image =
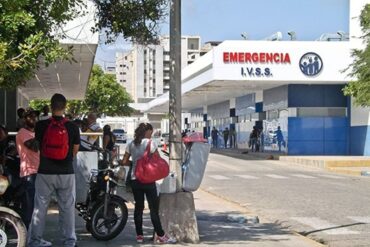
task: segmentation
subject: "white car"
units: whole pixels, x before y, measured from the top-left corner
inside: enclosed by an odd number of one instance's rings
[[[127,141],[127,136],[124,130],[122,129],[115,129],[112,131],[114,136],[116,137],[116,143],[126,143]]]

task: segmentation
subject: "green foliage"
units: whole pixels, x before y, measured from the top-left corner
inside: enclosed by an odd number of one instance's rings
[[[362,106],[370,106],[370,41],[370,4],[367,4],[361,13],[360,22],[364,35],[363,37],[367,45],[364,50],[355,50],[351,53],[355,61],[349,66],[350,71],[349,75],[356,78],[356,81],[351,81],[344,89],[344,94],[346,95],[353,96],[355,101],[354,104]]]
[[[59,60],[68,60],[72,63],[72,46],[64,49],[59,45],[58,39],[63,38],[63,34],[56,35],[54,31],[58,29],[64,24],[73,19],[84,14],[85,0],[0,0],[0,88],[11,89],[25,85],[26,81],[32,78],[42,62],[48,65]],[[92,31],[105,33],[107,37],[107,42],[113,42],[120,34],[126,39],[131,38],[132,41],[144,44],[157,42],[159,22],[165,15],[168,0],[93,0],[97,7],[96,18],[96,24]]]
[[[81,10],[83,6],[82,0],[16,0],[2,0],[0,3],[0,88],[12,89],[18,86],[25,85],[26,81],[33,77],[35,71],[40,65],[41,58],[46,65],[54,62],[58,60],[71,60],[72,48],[64,49],[59,45],[58,38],[53,36],[52,31],[61,25],[81,14]]]
[[[125,116],[130,115],[134,110],[127,105],[133,101],[130,96],[116,81],[115,76],[111,75],[104,74],[102,70],[98,65],[94,65],[90,79],[89,85],[86,93],[85,104],[86,108],[90,111],[97,113],[98,115],[105,114],[109,116]]]
[[[31,108],[34,110],[36,110],[42,112],[42,108],[46,105],[50,106],[50,100],[40,99],[36,99],[38,100],[31,100],[29,106]]]
[[[167,13],[168,0],[112,0],[108,1],[104,0],[93,0],[98,8],[97,15],[96,25],[94,29],[96,31],[103,31],[106,36],[107,43],[113,42],[121,34],[125,39],[129,38],[132,41],[141,44],[157,43],[158,41],[159,28],[158,27],[159,21],[163,20]]]
[[[90,79],[85,100],[68,100],[66,113],[71,114],[73,118],[80,117],[87,115],[88,112],[93,112],[100,116],[103,114],[110,116],[129,116],[134,110],[127,105],[132,102],[130,95],[117,83],[115,78],[113,75],[105,74],[101,68],[97,65],[94,65]],[[50,100],[32,100],[29,106],[36,110],[42,110],[43,105],[50,105]]]

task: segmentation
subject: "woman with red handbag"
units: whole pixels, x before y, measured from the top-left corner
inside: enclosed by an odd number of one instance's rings
[[[147,123],[142,123],[136,128],[135,133],[134,140],[127,145],[125,154],[121,164],[128,166],[130,163],[129,158],[132,157],[132,164],[131,179],[131,186],[135,202],[134,217],[136,232],[136,239],[138,243],[144,243],[143,230],[143,226],[144,195],[146,196],[150,211],[151,220],[156,234],[153,241],[160,244],[171,243],[171,244],[176,243],[176,240],[172,238],[163,231],[159,216],[159,199],[155,182],[147,183],[142,183],[136,178],[135,173],[137,161],[141,159],[144,156],[145,152],[149,150],[151,155],[159,155],[156,144],[150,140],[153,132],[153,128],[151,124]]]

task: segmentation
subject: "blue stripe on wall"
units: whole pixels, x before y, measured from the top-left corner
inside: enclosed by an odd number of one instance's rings
[[[370,155],[370,126],[352,126],[350,130],[351,133],[350,138],[350,154],[353,155]]]
[[[304,155],[345,155],[349,153],[348,140],[348,135],[349,123],[347,118],[333,117],[334,118],[326,117],[316,117],[306,118],[290,117],[288,120],[288,154],[295,155],[303,154]]]

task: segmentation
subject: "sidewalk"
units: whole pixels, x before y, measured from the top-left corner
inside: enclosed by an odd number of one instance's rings
[[[320,156],[310,155],[292,156],[286,155],[282,153],[276,152],[252,152],[248,149],[229,149],[217,148],[219,149],[212,148],[211,153],[223,155],[235,158],[247,160],[279,160],[283,162],[287,165],[301,166],[314,168],[345,175],[360,176],[370,176],[370,157],[366,156]]]
[[[294,247],[298,246],[302,247],[323,246],[309,239],[293,233],[279,225],[275,223],[265,222],[262,218],[259,224],[248,223],[248,220],[252,215],[247,209],[236,204],[225,200],[202,190],[200,190],[194,193],[200,240],[200,244],[190,244],[180,243],[168,246],[232,246],[283,247]],[[129,219],[125,228],[121,234],[111,241],[105,242],[95,240],[85,229],[85,225],[83,221],[80,217],[76,216],[76,230],[79,247],[122,246],[136,246],[133,216],[133,205],[129,203]],[[53,242],[54,246],[62,246],[59,240],[60,234],[58,227],[58,216],[56,210],[49,210],[45,231],[44,238],[49,241]],[[148,210],[144,215],[144,231],[146,243],[141,246],[152,246],[150,239],[152,232],[152,226],[150,220]],[[235,222],[235,218],[242,218],[247,219],[247,223],[241,223]]]
[[[268,159],[275,160],[279,160],[280,156],[287,156],[284,154],[276,151],[274,152],[253,152],[252,153],[250,149],[246,149],[228,148],[227,149],[221,148],[211,148],[211,153],[219,154],[241,159],[250,160],[264,160]]]

